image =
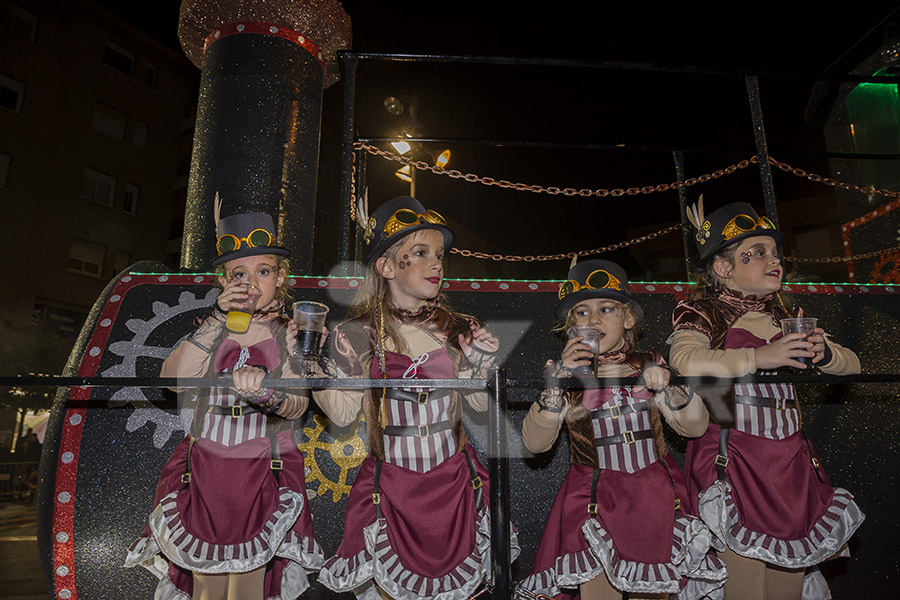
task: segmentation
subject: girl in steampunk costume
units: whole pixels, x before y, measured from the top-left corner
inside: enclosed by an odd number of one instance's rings
[[[634,329],[643,318],[643,309],[630,293],[624,269],[606,260],[589,260],[573,266],[560,288],[557,315],[564,323],[558,330],[584,325],[598,331],[597,349],[592,350],[578,334],[567,341],[560,360],[547,362],[548,385],[523,421],[523,439],[527,448],[536,454],[551,449],[564,422],[568,431],[572,464],[553,504],[530,576],[520,584],[521,598],[542,594],[566,599],[579,592],[582,599],[617,599],[626,591],[631,599],[662,598],[677,594],[679,598],[721,597],[725,568],[709,550],[712,536],[699,519],[686,513],[681,503],[687,500],[683,477],[677,464],[668,454],[662,433],[661,416],[682,436],[700,436],[707,429],[708,413],[700,398],[681,389],[668,387],[669,373],[659,352],[636,352]],[[624,378],[609,387],[563,390],[557,378],[572,377],[582,367],[589,367],[596,355],[596,376]],[[642,374],[646,385],[628,385],[628,380]],[[594,373],[585,377],[585,383],[594,381]]]
[[[346,427],[362,412],[367,423],[369,455],[361,466],[349,496],[342,544],[320,573],[320,582],[336,592],[352,591],[360,598],[388,597],[414,600],[437,597],[443,600],[468,599],[491,578],[490,533],[487,474],[466,439],[461,420],[464,401],[477,411],[487,410],[487,393],[415,387],[415,379],[470,377],[485,377],[494,364],[499,342],[473,318],[453,311],[440,294],[443,277],[442,261],[452,246],[454,236],[443,218],[410,197],[396,197],[381,206],[368,218],[364,205],[358,211],[369,249],[365,287],[345,320],[332,334],[332,354],[341,377],[410,379],[410,388],[313,392],[316,401],[335,424]]]
[[[813,566],[840,553],[865,517],[847,491],[830,484],[812,446],[801,429],[801,417],[794,387],[789,384],[739,384],[707,390],[703,395],[712,416],[706,435],[689,443],[684,468],[692,501],[699,502],[699,513],[716,537],[716,549],[728,567],[729,578],[725,588],[726,600],[793,600],[831,597],[824,579]],[[735,377],[790,368],[809,369],[797,359],[809,357],[816,368],[830,374],[857,374],[861,367],[855,353],[826,338],[823,330],[817,327],[808,338],[803,334],[782,335],[779,319],[798,316],[779,296],[784,270],[778,255],[783,236],[766,217],[760,218],[748,203],[731,203],[705,217],[702,200],[687,215],[695,228],[700,255],[696,298],[680,303],[674,311],[670,361],[682,374]]]
[[[218,257],[213,261],[222,290],[209,316],[163,362],[161,377],[211,377],[218,373],[232,373],[233,386],[203,390],[197,395],[191,432],[177,447],[162,471],[147,529],[129,550],[125,566],[143,565],[160,579],[155,596],[157,600],[196,598],[215,600],[295,600],[309,586],[307,574],[320,569],[324,556],[315,540],[305,493],[304,461],[294,441],[291,420],[302,416],[308,405],[308,397],[260,387],[267,372],[277,377],[299,377],[287,359],[296,344],[296,326],[284,315],[288,250],[277,245],[272,218],[261,212],[217,218]],[[244,308],[252,286],[258,289],[259,300],[245,333],[226,330],[226,313]]]

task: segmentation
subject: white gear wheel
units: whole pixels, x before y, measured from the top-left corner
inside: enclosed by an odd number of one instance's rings
[[[103,371],[100,375],[111,377],[137,377],[136,364],[138,357],[149,357],[164,360],[173,349],[169,347],[148,346],[146,343],[151,333],[174,317],[186,312],[211,307],[218,295],[218,291],[212,287],[203,298],[197,298],[192,292],[184,291],[179,295],[178,303],[172,306],[160,301],[153,302],[152,309],[154,315],[150,320],[132,319],[126,320],[125,327],[135,334],[130,341],[117,341],[109,345],[109,351],[124,358],[122,362]],[[130,404],[136,408],[126,421],[126,432],[133,432],[150,422],[156,424],[153,439],[154,446],[161,449],[176,432],[188,432],[193,415],[193,409],[182,408],[174,414],[154,406],[146,396],[142,388],[132,387],[124,387],[113,394],[108,404],[115,407]]]

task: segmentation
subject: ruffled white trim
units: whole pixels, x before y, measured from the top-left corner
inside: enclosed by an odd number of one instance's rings
[[[558,557],[554,566],[528,577],[520,585],[530,592],[555,596],[563,592],[560,588],[575,588],[605,572],[613,587],[627,592],[660,593],[678,593],[680,600],[690,600],[703,598],[722,599],[722,587],[727,576],[724,564],[709,553],[711,534],[698,518],[678,514],[675,520],[670,563],[641,563],[618,558],[612,539],[597,519],[588,518],[582,526],[582,532],[589,545],[589,549]],[[682,590],[680,585],[683,578],[688,578],[688,586]]]
[[[125,562],[124,567],[143,566],[160,580],[155,595],[155,600],[190,600],[188,596],[176,588],[168,578],[168,560],[190,571],[210,574],[247,572],[265,565],[277,556],[288,560],[282,575],[281,596],[275,597],[293,600],[301,595],[309,586],[308,572],[319,571],[324,561],[323,552],[316,540],[298,535],[291,529],[301,514],[305,503],[303,496],[285,487],[281,487],[279,506],[256,536],[241,545],[219,545],[201,541],[184,530],[176,502],[177,492],[173,492],[162,499],[149,518],[151,537],[141,537],[130,547]]]
[[[364,529],[366,549],[352,558],[333,557],[327,561],[319,576],[319,582],[335,592],[354,592],[360,600],[365,599],[373,589],[373,582],[390,597],[402,600],[461,600],[471,597],[484,584],[492,581],[490,533],[490,516],[486,507],[482,507],[477,516],[475,545],[471,553],[450,572],[438,578],[427,578],[409,571],[402,563],[390,544],[387,533],[387,524],[384,518],[376,521]],[[511,557],[514,561],[520,551],[515,528],[510,533]]]
[[[812,567],[807,570],[804,576],[801,596],[802,600],[832,600],[832,595],[827,582],[817,567]]]
[[[813,566],[839,553],[844,545],[864,520],[865,516],[853,500],[853,496],[844,488],[835,488],[832,503],[821,518],[815,523],[806,537],[794,540],[781,540],[763,533],[752,531],[742,525],[737,507],[733,500],[730,482],[717,481],[700,495],[699,514],[717,539],[717,550],[722,543],[741,555],[788,568],[798,569]]]

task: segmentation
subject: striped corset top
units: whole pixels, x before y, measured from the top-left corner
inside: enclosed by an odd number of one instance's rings
[[[392,397],[389,389],[383,401],[385,413],[384,444],[385,461],[418,472],[426,472],[436,467],[456,453],[457,443],[453,429],[454,421],[459,419],[453,410],[452,394],[450,390],[437,390],[412,385],[402,389],[404,398]],[[438,348],[414,358],[402,354],[385,351],[387,378],[418,379],[442,379],[455,377],[455,366],[444,348]],[[377,361],[373,361],[372,378],[380,378]]]
[[[653,464],[657,460],[652,433],[649,406],[651,394],[645,389],[635,394],[630,386],[586,389],[584,393],[582,403],[590,412],[599,468],[633,473]]]
[[[791,384],[754,384],[734,384],[735,400],[735,423],[734,428],[745,433],[771,439],[785,439],[800,430],[800,414],[796,407],[795,390]],[[758,348],[782,338],[782,332],[776,330],[771,338],[765,339],[739,327],[728,328],[724,343],[724,349],[745,348]]]

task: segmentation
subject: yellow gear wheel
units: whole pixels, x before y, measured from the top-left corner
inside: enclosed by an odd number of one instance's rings
[[[347,481],[349,471],[359,466],[367,455],[365,443],[358,433],[359,421],[355,422],[349,433],[340,436],[331,441],[321,439],[330,420],[317,414],[313,416],[314,427],[304,427],[303,431],[309,440],[298,445],[298,449],[305,454],[305,462],[309,470],[306,480],[307,484],[317,480],[319,484],[317,495],[322,496],[331,491],[334,504],[339,502],[342,497],[349,494],[351,486]],[[318,463],[319,455],[326,451],[340,470],[337,481],[332,481],[324,472]]]

